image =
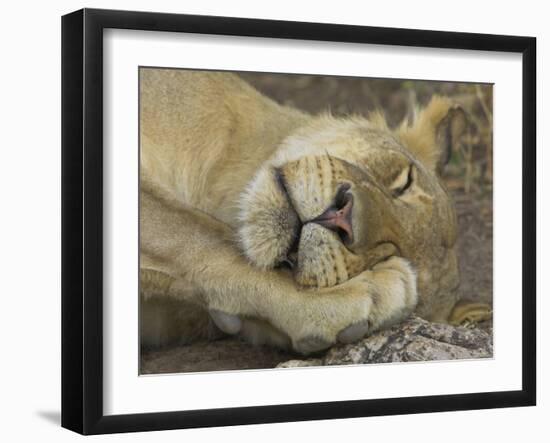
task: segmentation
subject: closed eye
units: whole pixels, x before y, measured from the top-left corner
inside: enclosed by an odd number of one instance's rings
[[[403,195],[411,186],[413,182],[414,177],[413,176],[413,166],[412,164],[407,168],[406,168],[401,172],[390,186],[390,189],[394,198],[397,198]]]

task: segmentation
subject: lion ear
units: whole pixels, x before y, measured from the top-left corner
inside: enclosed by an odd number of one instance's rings
[[[431,170],[441,173],[443,169],[450,159],[453,151],[458,149],[462,136],[467,132],[468,126],[467,116],[463,108],[442,97],[434,96],[427,106],[422,110],[411,124],[404,122],[398,130],[398,134],[401,140],[412,153]]]

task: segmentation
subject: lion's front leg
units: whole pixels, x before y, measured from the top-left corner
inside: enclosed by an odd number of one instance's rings
[[[153,268],[170,276],[172,281],[166,295],[176,298],[191,288],[200,295],[200,304],[209,311],[216,324],[225,332],[233,334],[242,331],[242,319],[252,318],[266,321],[288,336],[293,348],[305,354],[326,348],[337,341],[347,342],[360,338],[367,332],[402,319],[412,311],[416,304],[416,278],[407,261],[401,258],[393,257],[356,276],[345,283],[334,287],[314,290],[301,290],[289,274],[281,271],[259,269],[249,264],[228,237],[226,229],[218,222],[200,213],[171,206],[142,191],[141,245],[143,254],[154,258]]]
[[[281,280],[278,273],[268,271],[256,274],[253,268],[248,267],[249,274],[243,269],[239,279],[234,277],[221,287],[209,287],[205,292],[212,317],[220,329],[231,334],[243,333],[248,335],[246,318],[260,318],[288,336],[292,348],[300,353],[307,354],[325,349],[337,342],[347,343],[360,339],[368,333],[400,321],[413,311],[417,302],[416,277],[407,260],[396,257],[391,257],[339,286],[317,290],[301,290],[290,280]]]
[[[417,303],[416,276],[407,260],[396,257],[392,257],[378,264],[371,270],[367,270],[343,284],[332,288],[302,293],[296,298],[292,312],[287,312],[285,316],[288,322],[284,327],[293,331],[291,336],[293,348],[300,353],[307,354],[325,349],[336,342],[351,343],[381,328],[397,323],[412,313]]]

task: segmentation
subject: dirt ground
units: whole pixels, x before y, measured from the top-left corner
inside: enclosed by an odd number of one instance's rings
[[[445,181],[455,201],[459,226],[458,251],[461,274],[461,285],[459,290],[462,298],[492,304],[493,242],[492,169],[492,141],[491,137],[492,101],[492,88],[488,85],[480,85],[453,83],[309,76],[301,75],[296,76],[246,73],[241,76],[262,92],[281,103],[294,106],[314,114],[329,109],[336,115],[355,113],[364,115],[377,108],[384,109],[390,124],[395,125],[405,117],[414,105],[426,103],[435,92],[450,96],[463,105],[472,117],[473,132],[464,152],[454,154],[446,174]],[[189,345],[144,352],[141,356],[141,373],[145,374],[271,368],[282,362],[297,357],[292,354],[265,347],[254,347],[233,338],[229,338],[210,342],[200,342]],[[477,326],[492,333],[492,320]]]

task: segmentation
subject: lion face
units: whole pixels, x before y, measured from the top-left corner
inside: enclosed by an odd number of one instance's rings
[[[263,268],[289,267],[298,284],[307,287],[328,287],[342,283],[391,255],[399,255],[410,260],[417,270],[419,294],[429,297],[439,291],[454,291],[458,285],[458,269],[454,246],[456,238],[456,219],[451,199],[442,184],[439,175],[442,158],[452,146],[463,127],[456,122],[464,116],[444,100],[431,102],[414,126],[402,126],[398,132],[391,131],[379,117],[372,121],[357,118],[337,119],[327,116],[319,118],[286,139],[271,159],[264,164],[241,197],[241,226],[239,232],[243,250],[252,263]]]

